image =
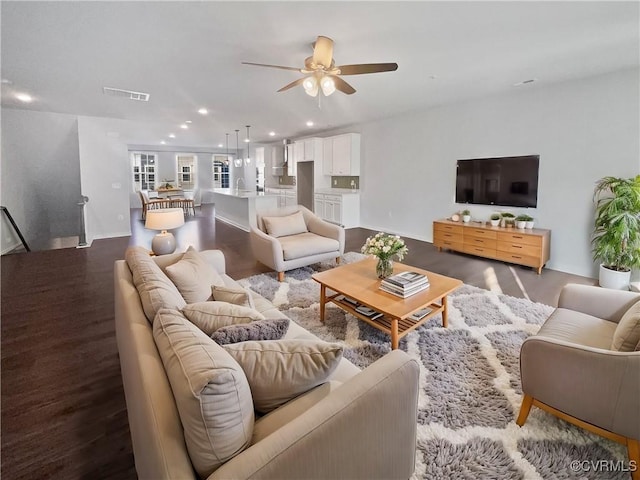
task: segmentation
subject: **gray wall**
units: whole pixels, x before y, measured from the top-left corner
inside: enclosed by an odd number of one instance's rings
[[[592,262],[590,248],[594,209],[592,199],[594,183],[603,176],[633,177],[640,172],[639,120],[640,116],[639,71],[635,69],[549,86],[514,89],[514,93],[441,107],[323,133],[322,136],[349,131],[362,133],[362,164],[360,180],[362,226],[432,241],[432,220],[448,216],[465,207],[454,202],[456,160],[464,158],[534,154],[540,154],[538,207],[534,209],[508,209],[516,213],[527,213],[536,218],[537,227],[551,229],[551,259],[548,266],[554,269],[597,278],[597,269]],[[469,206],[473,218],[487,220],[494,207]]]
[[[21,230],[30,247],[35,250],[45,249],[52,238],[79,235],[80,215],[77,203],[80,198],[80,167],[78,141],[78,122],[75,116],[2,108],[2,140],[1,144],[2,160],[1,199],[2,205],[7,207]],[[2,241],[4,250],[9,237],[3,229]]]

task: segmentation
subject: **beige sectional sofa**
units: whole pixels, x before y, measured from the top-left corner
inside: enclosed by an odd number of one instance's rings
[[[400,350],[392,352],[362,371],[343,357],[326,382],[262,416],[256,414],[247,443],[239,453],[234,452],[210,473],[202,475],[190,456],[194,446],[189,424],[183,426],[179,409],[170,379],[163,363],[164,350],[173,340],[156,343],[160,323],[177,325],[193,334],[193,325],[182,319],[180,311],[187,303],[174,291],[172,282],[166,275],[166,267],[181,260],[183,253],[150,258],[141,247],[127,251],[127,259],[115,262],[115,316],[117,340],[137,473],[140,479],[188,479],[193,478],[228,479],[261,478],[284,479],[340,479],[409,478],[415,468],[418,384],[419,369],[417,363]],[[205,251],[199,253],[218,273],[227,287],[240,287],[225,272],[224,255],[219,251]],[[266,318],[283,318],[283,314],[264,298],[253,293],[254,307]],[[320,340],[291,321],[285,338],[300,342]],[[218,352],[222,348],[198,330],[197,342],[204,348]],[[168,321],[152,321],[163,316],[171,317]],[[189,449],[184,438],[191,438]],[[183,364],[174,362],[172,369]]]

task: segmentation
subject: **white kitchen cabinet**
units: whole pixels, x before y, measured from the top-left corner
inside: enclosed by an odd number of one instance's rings
[[[323,138],[323,156],[322,171],[323,175],[329,176],[332,175],[333,163],[333,137]]]
[[[297,171],[296,166],[296,161],[295,156],[300,147],[299,146],[297,151],[295,147],[296,143],[286,144],[287,154],[287,176],[296,176]]]
[[[360,134],[354,133],[348,133],[330,137],[324,139],[323,166],[323,173],[326,175],[341,176],[360,176]]]
[[[289,190],[283,190],[284,194],[284,205],[282,206],[289,206],[296,205],[298,204],[297,199],[297,193],[295,189],[291,189]]]
[[[338,193],[324,193],[316,192],[314,196],[314,213],[324,219],[330,222],[342,225],[346,228],[356,227],[359,226],[360,209],[359,200],[359,194],[349,193],[342,194]]]

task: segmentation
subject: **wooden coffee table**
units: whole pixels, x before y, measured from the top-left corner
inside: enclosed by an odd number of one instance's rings
[[[341,266],[322,272],[313,274],[312,278],[320,284],[320,321],[324,322],[326,303],[332,302],[344,310],[377,329],[391,336],[392,349],[397,349],[400,339],[438,313],[442,313],[443,327],[447,328],[447,295],[462,285],[462,281],[400,263],[394,262],[394,274],[409,270],[426,274],[431,287],[405,299],[378,289],[381,281],[376,274],[376,261],[373,257],[358,262]],[[383,316],[373,320],[357,312],[352,305],[340,298],[344,296],[350,297],[359,303],[382,313]],[[426,307],[431,308],[430,312],[419,320],[413,320],[409,316]],[[337,293],[327,295],[327,288]]]

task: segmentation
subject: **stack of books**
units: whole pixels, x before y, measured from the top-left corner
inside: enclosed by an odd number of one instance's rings
[[[357,312],[373,320],[378,318],[382,316],[382,313],[368,307],[349,297],[341,295],[337,297],[336,296],[336,300],[344,303],[351,307]]]
[[[430,287],[429,281],[426,275],[413,271],[405,271],[389,277],[382,280],[379,288],[384,291],[400,297],[406,298]]]

